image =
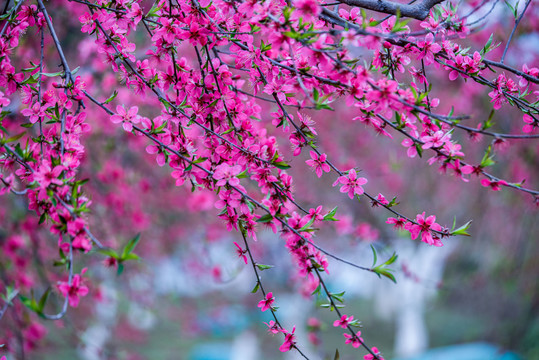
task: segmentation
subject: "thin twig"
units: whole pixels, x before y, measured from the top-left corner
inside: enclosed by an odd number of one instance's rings
[[[503,63],[511,41],[516,30],[526,11],[528,7],[532,0],[528,0],[521,14],[518,19],[517,19],[513,28],[510,35],[500,60],[500,63],[504,64]]]

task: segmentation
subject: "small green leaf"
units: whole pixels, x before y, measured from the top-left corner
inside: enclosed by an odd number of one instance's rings
[[[199,157],[201,158],[194,159],[193,162],[194,163],[196,164],[201,163],[207,160],[207,157]]]
[[[43,312],[47,299],[51,291],[51,290],[50,286],[43,294],[40,299],[38,305],[39,312]]]
[[[123,273],[124,269],[124,265],[120,262],[118,264],[117,275],[119,276]]]
[[[67,261],[64,259],[60,260],[56,260],[53,262],[53,266],[63,266],[67,264]]]
[[[423,151],[421,144],[417,143],[414,144],[416,145],[414,145],[418,154],[421,159]]]
[[[21,301],[26,307],[35,312],[39,312],[39,308],[34,296],[33,291],[30,298],[26,297],[22,295],[19,295]]]
[[[251,292],[252,293],[256,293],[258,290],[260,286],[260,283],[257,281],[255,285],[255,286]]]
[[[60,72],[50,73],[43,72],[42,75],[46,77],[55,77],[60,76],[64,74],[64,71],[58,71]],[[36,79],[36,81],[39,77],[39,73],[37,73],[33,75]]]
[[[261,223],[267,223],[272,221],[273,220],[273,216],[270,214],[266,214],[260,217],[260,218],[256,220],[256,222]]]
[[[491,155],[492,150],[492,146],[490,145],[489,145],[481,161],[480,167],[482,168],[494,165],[495,164],[495,160],[494,162],[493,157],[495,156]]]
[[[137,254],[133,253],[130,253],[126,255],[122,260],[139,260],[141,259]]]
[[[323,220],[326,221],[340,221],[334,217],[336,213],[337,209],[337,207],[334,207],[332,210],[325,215],[324,216]]]
[[[256,263],[257,268],[262,271],[273,268],[275,266],[271,265],[257,264]]]
[[[127,258],[125,257],[132,252],[138,243],[140,239],[141,234],[139,232],[134,238],[130,240],[123,250],[121,258],[123,259]]]
[[[321,109],[329,110],[333,111],[334,109],[332,107],[325,103],[316,103],[315,106],[316,110],[323,110]]]
[[[315,102],[318,102],[319,98],[319,91],[315,88],[314,87],[313,94],[313,98]]]
[[[376,265],[377,259],[377,254],[375,249],[373,245],[371,243],[371,249],[373,253],[373,263],[372,267],[374,267]]]
[[[343,297],[345,293],[344,291],[340,293],[331,293],[330,296],[334,299],[341,303],[345,302],[344,301]]]
[[[395,251],[390,258],[383,264],[386,266],[391,265],[393,263],[397,260],[398,256]]]
[[[485,130],[492,127],[494,124],[494,122],[492,120],[494,116],[495,112],[496,111],[492,110],[491,111],[488,118],[485,122],[482,127],[482,130]]]
[[[40,217],[38,224],[41,224],[45,222],[47,218],[47,217],[46,213],[43,213]]]
[[[274,162],[271,164],[278,168],[282,170],[285,170],[291,168],[291,166],[285,162],[284,161],[280,161],[278,162]]]
[[[248,176],[247,170],[244,171],[236,176],[239,179],[243,178],[247,178]]]
[[[485,55],[490,49],[491,43],[492,45],[493,38],[493,34],[492,32],[487,42],[480,52],[482,54],[480,55]]]
[[[466,230],[471,226],[472,220],[468,221],[468,222],[457,229],[451,232],[451,235],[459,235],[470,236],[470,235]]]
[[[312,217],[308,223],[306,223],[303,227],[298,230],[298,232],[305,231],[310,228],[313,223],[314,223],[315,219],[315,217]]]
[[[394,275],[390,272],[391,270],[377,267],[373,269],[373,273],[374,271],[379,277],[382,276],[386,277],[395,283],[397,283],[395,278]]]
[[[118,91],[114,90],[113,94],[103,102],[103,104],[107,104],[114,100],[118,94]]]
[[[376,263],[376,254],[375,257],[375,263],[374,261],[373,266],[370,270],[375,273],[380,277],[383,276],[388,278],[394,282],[396,283],[396,280],[393,274],[391,272],[394,270],[387,268],[387,267],[392,264],[397,260],[398,256],[395,252],[394,252],[390,258],[383,263],[375,267],[374,266]],[[371,244],[371,250],[372,248],[374,255],[375,253],[374,248]]]
[[[14,142],[18,140],[23,137],[26,133],[27,132],[22,132],[18,134],[8,138],[0,142],[4,144]]]

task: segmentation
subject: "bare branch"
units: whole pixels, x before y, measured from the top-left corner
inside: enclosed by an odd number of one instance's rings
[[[532,0],[528,0],[521,14],[517,20],[516,21],[508,40],[503,52],[503,53],[500,61],[503,65],[505,57],[509,47],[509,45],[519,24],[523,17],[528,7]]]
[[[424,0],[421,2],[413,5],[407,4],[401,4],[390,1],[382,0],[338,0],[342,3],[352,6],[360,7],[366,9],[388,14],[395,15],[399,12],[402,17],[406,17],[423,20],[429,15],[430,9],[445,0]]]

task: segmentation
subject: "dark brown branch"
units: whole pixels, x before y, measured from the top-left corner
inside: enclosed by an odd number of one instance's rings
[[[445,0],[424,0],[421,2],[413,5],[396,3],[391,1],[381,0],[339,0],[341,3],[366,9],[388,14],[395,15],[399,12],[402,17],[406,17],[423,20],[429,15],[430,9]]]
[[[539,84],[539,78],[535,77],[532,76],[516,69],[508,66],[507,65],[502,63],[489,60],[485,58],[483,61],[486,65],[497,67],[509,71],[518,76],[520,76],[527,80],[527,81]]]

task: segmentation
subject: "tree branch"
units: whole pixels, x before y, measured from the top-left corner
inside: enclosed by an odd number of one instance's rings
[[[430,9],[445,0],[424,0],[419,3],[413,5],[396,3],[391,1],[381,0],[339,0],[340,2],[345,4],[388,14],[395,15],[400,11],[400,15],[403,17],[407,17],[420,20],[424,20],[429,15]]]
[[[506,45],[503,52],[503,53],[500,61],[503,65],[505,57],[509,47],[509,45],[520,22],[522,19],[528,7],[532,0],[528,0],[521,14],[517,20],[516,19],[515,24],[512,30]],[[515,8],[518,4],[518,2],[516,6],[515,4]],[[516,7],[515,10],[516,12]]]

